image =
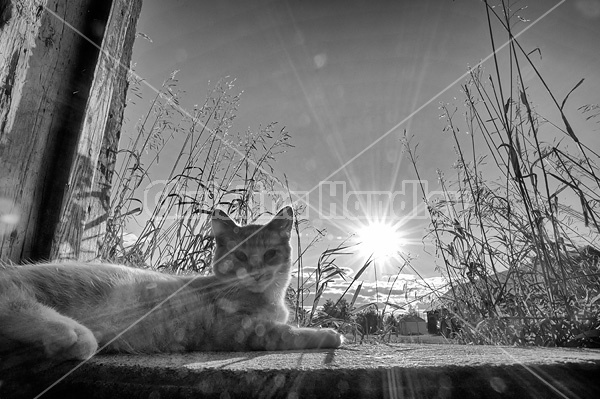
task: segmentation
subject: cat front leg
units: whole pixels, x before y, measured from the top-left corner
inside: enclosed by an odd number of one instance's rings
[[[82,360],[91,357],[97,350],[98,344],[93,334],[89,329],[70,318],[61,314],[55,310],[42,304],[20,292],[13,292],[13,296],[0,301],[0,335],[5,337],[5,342],[14,342],[29,348],[34,351],[42,348],[46,357],[55,360],[62,360],[75,359]],[[10,351],[10,347],[5,349]]]
[[[254,331],[251,332],[248,341],[251,350],[288,350],[336,348],[340,347],[344,341],[344,336],[332,329],[327,328],[323,329],[311,328],[295,328],[286,324],[274,323],[259,323],[254,326]]]

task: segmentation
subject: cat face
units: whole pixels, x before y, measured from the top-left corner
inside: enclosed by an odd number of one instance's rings
[[[290,235],[293,223],[293,212],[291,207],[284,207],[267,225],[257,225],[239,226],[229,218],[227,214],[219,210],[214,211],[212,219],[212,228],[216,241],[216,246],[213,263],[214,274],[221,279],[239,282],[243,287],[253,292],[263,292],[274,285],[285,290],[290,277],[291,257]]]

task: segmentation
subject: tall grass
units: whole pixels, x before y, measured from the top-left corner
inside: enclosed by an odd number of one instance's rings
[[[452,136],[458,157],[454,169],[457,175],[451,179],[439,171],[439,181],[445,195],[443,199],[427,203],[431,221],[429,234],[441,259],[441,270],[450,282],[449,290],[438,302],[461,327],[456,333],[463,342],[472,343],[556,345],[600,345],[600,203],[599,154],[580,140],[565,112],[569,97],[584,81],[573,77],[573,89],[558,99],[536,66],[535,59],[539,52],[525,50],[512,34],[518,13],[504,2],[496,9],[486,3],[491,49],[496,52],[494,26],[499,26],[509,41],[508,54],[495,55],[491,73],[480,67],[470,69],[468,81],[462,86],[464,112],[459,113],[458,107],[447,104],[440,106],[447,124],[443,132]],[[524,66],[532,68],[554,108],[541,114],[536,110],[535,101],[523,78]],[[406,149],[415,169],[419,175],[416,148],[405,138]],[[597,116],[597,105],[579,108],[589,119]]]

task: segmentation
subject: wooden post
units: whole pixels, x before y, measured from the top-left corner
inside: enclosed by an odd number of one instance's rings
[[[130,62],[137,20],[141,7],[141,0],[81,0],[74,2],[63,0],[40,0],[14,1],[0,0],[0,258],[14,262],[33,261],[55,258],[94,258],[96,238],[103,230],[114,156],[117,147],[125,99],[127,70]]]

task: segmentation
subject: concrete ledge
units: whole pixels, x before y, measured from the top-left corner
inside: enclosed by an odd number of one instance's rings
[[[525,398],[600,398],[600,351],[583,349],[527,348],[453,345],[381,344],[377,345],[349,345],[337,350],[290,352],[214,353],[191,353],[176,355],[97,356],[81,366],[41,397],[48,398],[80,397],[88,399],[97,398],[249,398],[411,398],[498,398],[502,397]],[[0,398],[34,397],[78,364],[70,362],[55,366],[38,364],[34,367],[4,370],[0,387]]]

